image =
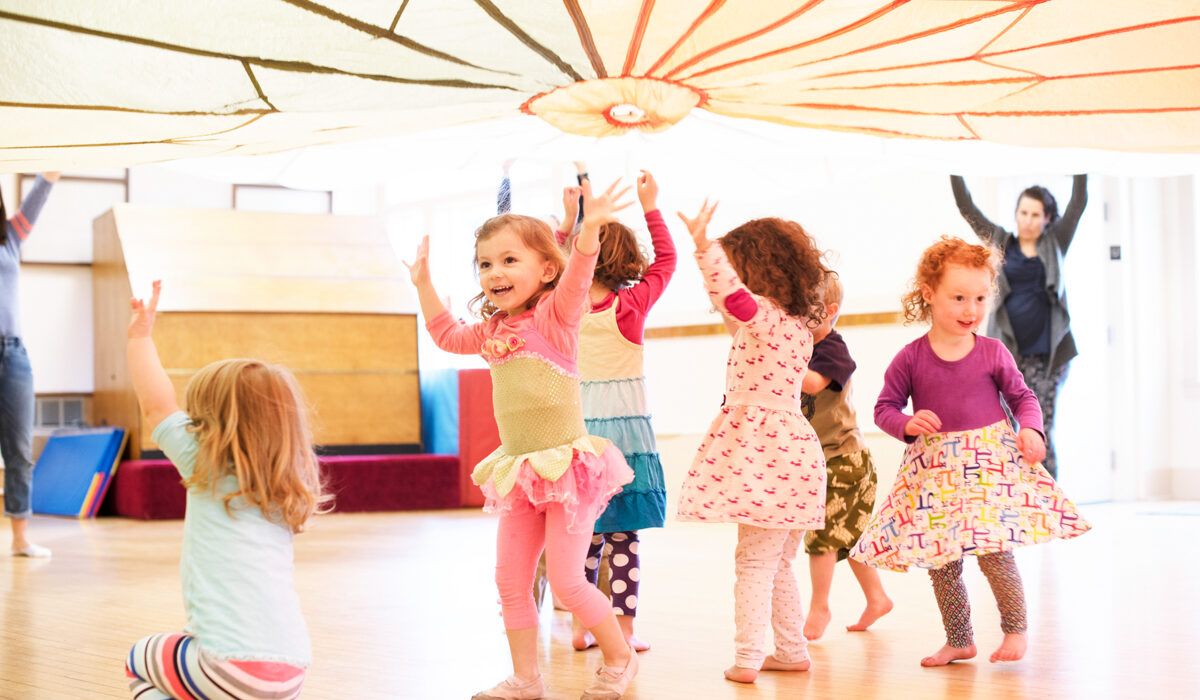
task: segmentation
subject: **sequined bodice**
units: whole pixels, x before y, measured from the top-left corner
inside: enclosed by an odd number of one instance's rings
[[[579,381],[556,370],[554,366],[536,356],[521,356],[491,365],[494,411],[503,449],[507,454],[523,454],[567,444],[586,434],[582,414]]]

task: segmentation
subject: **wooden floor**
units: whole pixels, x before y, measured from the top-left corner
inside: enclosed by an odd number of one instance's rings
[[[994,602],[976,565],[966,569],[982,658],[940,669],[922,669],[917,660],[943,643],[940,621],[925,573],[883,574],[897,609],[865,634],[838,631],[857,617],[862,600],[848,568],[839,568],[834,594],[834,622],[827,636],[812,644],[813,670],[798,674],[765,673],[752,687],[725,682],[720,672],[732,662],[732,556],[736,531],[730,526],[676,523],[644,533],[639,634],[654,646],[641,657],[642,672],[626,697],[631,700],[794,698],[1180,698],[1200,695],[1200,559],[1200,503],[1095,504],[1082,509],[1096,528],[1082,538],[1019,550],[1031,622],[1029,654],[1021,663],[992,665],[985,658],[1001,637]],[[312,634],[316,660],[306,687],[305,698],[396,698],[429,700],[466,699],[510,672],[491,574],[495,520],[474,510],[417,513],[326,515],[296,541],[299,591]],[[31,524],[38,541],[54,549],[52,561],[0,558],[0,699],[127,698],[121,661],[132,641],[147,633],[178,630],[183,623],[177,564],[181,521],[145,522],[121,519],[79,521],[38,517]],[[542,616],[541,654],[550,698],[575,700],[599,661],[598,651],[572,652],[568,615],[547,609]],[[806,567],[800,567],[802,589],[808,591]]]

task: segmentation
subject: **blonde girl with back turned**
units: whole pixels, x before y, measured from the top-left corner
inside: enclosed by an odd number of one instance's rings
[[[735,552],[735,662],[724,674],[729,681],[754,683],[760,670],[807,671],[811,664],[803,631],[803,606],[792,564],[805,531],[824,527],[826,467],[820,440],[801,412],[801,386],[813,348],[812,330],[825,315],[821,289],[829,273],[811,236],[796,222],[773,218],[752,220],[727,233],[714,245],[705,232],[715,206],[705,202],[695,219],[681,215],[696,245],[695,255],[709,298],[734,334],[726,371],[726,392],[721,410],[710,426],[683,483],[677,515],[680,520],[738,523],[738,543]],[[767,656],[763,647],[768,626],[774,629],[775,653]]]
[[[143,425],[153,426],[152,438],[177,468],[188,491],[181,555],[181,575],[187,624],[182,634],[158,634],[136,641],[125,662],[132,695],[139,700],[170,698],[251,699],[297,698],[312,658],[309,637],[294,588],[292,538],[321,507],[324,498],[306,415],[307,407],[295,378],[284,368],[248,358],[217,361],[201,369],[188,383],[185,394],[186,413],[177,406],[175,392],[151,338],[161,287],[156,280],[149,303],[133,298],[127,350],[131,379],[141,407]]]
[[[530,700],[543,697],[544,687],[537,660],[538,615],[532,590],[538,558],[544,547],[550,588],[596,639],[604,659],[581,700],[617,700],[637,673],[638,660],[619,627],[608,599],[584,577],[584,563],[596,518],[633,475],[618,449],[605,439],[588,435],[583,422],[577,362],[579,330],[599,249],[599,229],[627,204],[616,203],[629,189],[614,194],[617,183],[595,198],[586,179],[582,184],[585,217],[567,260],[547,223],[531,217],[508,214],[488,219],[476,233],[475,259],[482,291],[476,298],[484,322],[469,325],[453,319],[438,296],[429,275],[429,236],[423,239],[410,269],[430,335],[441,349],[462,354],[481,353],[491,370],[495,415],[502,446],[476,466],[472,477],[486,495],[485,509],[499,512],[495,576],[514,672],[508,679],[474,696],[474,700]]]
[[[999,261],[997,250],[944,236],[923,252],[914,281],[903,298],[906,321],[930,322],[930,331],[904,347],[889,365],[875,409],[876,424],[887,433],[909,444],[893,487],[850,556],[875,567],[903,571],[913,565],[929,570],[948,643],[920,664],[938,666],[976,656],[967,592],[962,578],[963,558],[974,554],[996,597],[1004,639],[990,658],[991,662],[1019,660],[1025,654],[1027,625],[1023,587],[1012,549],[1056,538],[1074,538],[1091,528],[1039,462],[1045,454],[1041,412],[1036,397],[1024,382],[1010,352],[1000,341],[977,334],[991,299]],[[1020,426],[1016,433],[1009,424],[1000,398],[1004,398]],[[911,400],[913,414],[903,412]]]

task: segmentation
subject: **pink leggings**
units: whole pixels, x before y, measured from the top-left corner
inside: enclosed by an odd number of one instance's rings
[[[510,631],[538,626],[538,613],[532,593],[538,559],[544,547],[546,555],[546,567],[550,588],[568,610],[575,614],[586,628],[592,628],[612,614],[611,604],[605,595],[588,582],[584,574],[584,564],[592,536],[591,523],[585,523],[580,533],[567,532],[567,517],[561,504],[551,503],[539,512],[530,504],[523,502],[500,515],[497,538],[497,560],[495,578],[500,597],[505,628]]]

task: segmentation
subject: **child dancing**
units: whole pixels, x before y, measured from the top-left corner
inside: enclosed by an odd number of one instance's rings
[[[610,574],[609,585],[614,611],[625,638],[636,651],[648,650],[649,644],[635,636],[633,628],[639,597],[640,565],[638,529],[664,526],[666,497],[663,471],[646,404],[643,364],[643,337],[646,315],[664,291],[676,267],[676,250],[657,204],[658,186],[650,172],[642,171],[637,181],[637,191],[654,249],[654,261],[648,265],[633,231],[616,221],[601,226],[599,256],[589,294],[592,309],[584,315],[580,332],[579,357],[584,420],[589,433],[611,440],[620,449],[634,473],[634,480],[615,496],[596,522],[586,562],[586,577],[597,585],[601,566],[607,564]],[[581,651],[596,643],[584,627],[576,621],[572,645]],[[568,188],[564,195],[565,221],[573,221],[579,188]],[[560,243],[567,236],[559,231]]]
[[[710,299],[734,333],[727,369],[724,405],[705,436],[683,484],[677,517],[682,520],[738,523],[735,598],[735,664],[724,672],[728,680],[753,683],[760,670],[805,671],[810,665],[803,628],[803,607],[792,564],[805,531],[824,526],[826,468],[820,441],[800,410],[801,383],[813,349],[810,328],[824,318],[821,289],[828,272],[813,241],[798,223],[777,219],[752,220],[725,235],[713,246],[705,231],[715,207],[706,201],[695,219],[683,218],[697,248],[695,253]],[[774,626],[775,654],[767,657],[763,649],[767,625]]]
[[[826,521],[823,529],[807,531],[804,542],[809,561],[812,597],[803,633],[808,640],[820,639],[831,619],[829,596],[836,564],[848,555],[870,520],[877,490],[877,477],[871,453],[858,426],[852,396],[851,376],[857,368],[844,339],[834,328],[843,300],[843,289],[838,275],[830,275],[824,288],[823,297],[826,315],[820,326],[813,331],[815,341],[808,370],[803,379],[803,410],[821,441],[826,463]],[[893,603],[886,594],[876,569],[849,558],[849,565],[866,598],[866,607],[855,624],[847,626],[847,631],[863,631],[893,608]]]
[[[875,410],[876,424],[887,433],[910,444],[894,485],[852,553],[856,560],[881,568],[904,571],[911,565],[929,569],[948,643],[920,663],[935,667],[976,655],[966,589],[962,579],[963,557],[975,554],[1000,609],[1003,642],[990,658],[991,662],[1019,660],[1025,654],[1027,622],[1022,582],[1011,550],[1055,538],[1074,538],[1091,528],[1039,463],[1045,453],[1040,407],[1032,391],[1027,388],[1009,350],[998,340],[975,334],[986,315],[1000,259],[996,250],[945,236],[923,252],[912,287],[903,298],[906,321],[931,322],[930,331],[904,347],[891,362]],[[1020,428],[1015,434],[1006,419],[1001,397],[1007,402]],[[911,397],[914,414],[903,412]]]
[[[499,511],[496,579],[515,674],[493,687],[474,696],[475,700],[523,700],[543,697],[544,687],[537,660],[537,612],[532,591],[537,558],[545,547],[549,585],[566,607],[580,619],[597,640],[605,660],[581,700],[614,700],[621,696],[638,670],[637,658],[623,636],[607,598],[584,578],[584,562],[596,518],[633,474],[618,451],[608,440],[588,435],[583,422],[577,365],[578,333],[599,248],[599,230],[623,205],[616,202],[628,189],[615,194],[616,182],[597,198],[584,181],[585,218],[567,261],[547,224],[534,218],[509,214],[488,219],[476,233],[476,262],[482,291],[475,299],[484,322],[470,325],[455,321],[444,307],[429,277],[427,236],[421,243],[410,271],[431,336],[441,349],[464,354],[481,353],[491,369],[494,405],[502,446],[476,466],[472,477],[485,493],[487,510]]]
[[[176,699],[274,699],[298,697],[311,659],[310,640],[293,584],[293,537],[322,504],[322,490],[302,393],[293,375],[284,368],[249,359],[222,360],[202,368],[189,382],[185,393],[186,413],[178,408],[174,388],[159,359],[151,334],[161,287],[156,280],[149,303],[133,298],[127,350],[129,367],[145,425],[155,427],[151,436],[176,467],[188,489],[181,555],[181,573],[187,624],[182,634],[158,634],[136,641],[125,662],[131,692],[136,700]]]

